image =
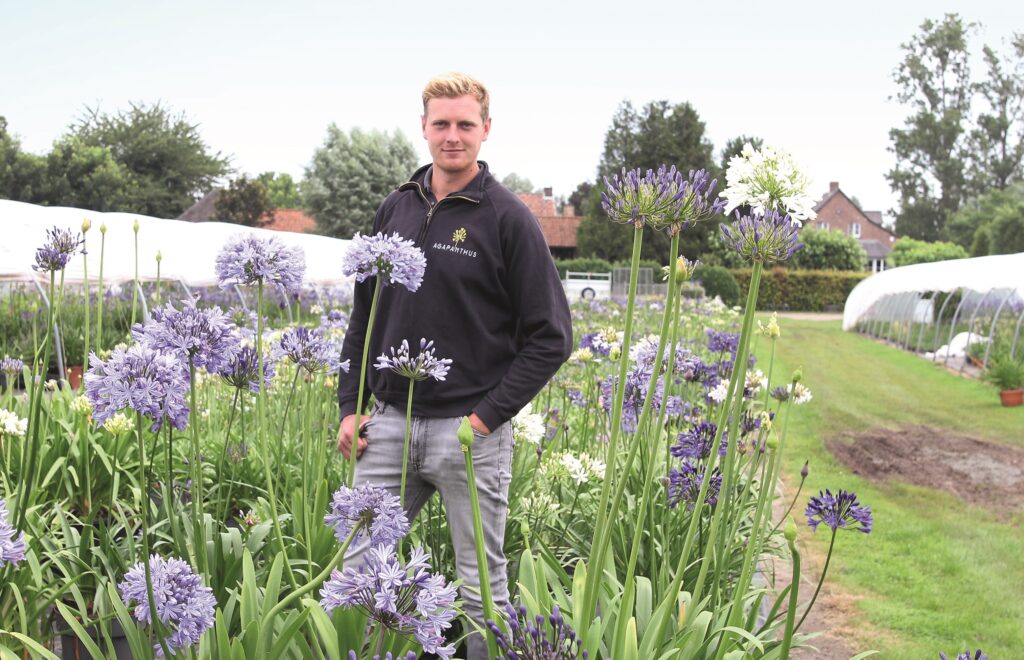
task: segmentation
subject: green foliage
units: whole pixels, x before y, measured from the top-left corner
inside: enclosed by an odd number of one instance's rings
[[[985,373],[985,379],[1003,391],[1020,389],[1024,384],[1024,362],[1012,359],[1008,356],[998,355],[991,359]]]
[[[1010,53],[1005,54],[1005,63],[991,47],[985,46],[982,50],[988,77],[976,86],[987,107],[976,119],[976,126],[970,133],[971,160],[969,171],[970,189],[976,194],[982,194],[992,189],[1006,188],[1011,182],[1021,178],[1024,155],[1024,89],[1024,34],[1016,33],[1012,41]]]
[[[7,119],[0,115],[0,198],[35,203],[45,193],[46,163],[44,158],[21,151],[20,141],[7,130]]]
[[[613,269],[613,264],[604,259],[592,257],[583,257],[567,260],[556,260],[555,264],[561,278],[564,279],[567,271],[580,272],[609,272]]]
[[[299,188],[292,178],[290,174],[268,171],[260,174],[257,178],[266,188],[269,195],[271,205],[276,209],[295,209],[301,205]]]
[[[104,146],[90,146],[77,136],[69,135],[54,143],[52,150],[45,158],[46,166],[45,182],[35,202],[40,204],[81,208],[104,212],[109,211],[119,211],[131,205],[135,190],[132,174],[123,166],[116,162],[110,149]]]
[[[159,103],[151,105],[133,103],[128,111],[121,111],[113,115],[101,113],[96,109],[87,109],[85,116],[69,129],[69,137],[77,138],[83,145],[108,149],[115,162],[129,174],[131,195],[126,196],[119,210],[166,218],[176,218],[229,170],[229,160],[218,152],[212,153],[199,134],[198,125],[189,122],[183,113],[177,114]]]
[[[938,241],[934,242],[921,241],[906,237],[900,237],[894,244],[888,260],[892,267],[896,267],[920,263],[927,263],[945,260],[967,258],[967,253],[961,246],[951,243]]]
[[[843,232],[820,229],[807,225],[800,231],[800,239],[804,246],[794,254],[786,264],[791,269],[812,270],[856,271],[865,269],[867,255],[856,238]]]
[[[729,270],[720,266],[702,266],[697,269],[693,279],[703,286],[705,293],[708,297],[720,297],[723,303],[730,307],[735,305],[739,302],[741,291],[737,280]]]
[[[536,189],[528,178],[520,176],[514,172],[511,172],[501,180],[502,185],[514,193],[532,193]]]
[[[416,155],[412,145],[399,129],[392,135],[379,130],[365,131],[356,127],[347,133],[333,123],[328,126],[327,135],[322,145],[315,150],[310,165],[306,167],[303,191],[303,205],[317,220],[318,230],[323,234],[340,238],[351,238],[356,232],[370,232],[376,210],[385,197],[405,181],[416,166]]]
[[[871,273],[862,271],[854,272],[832,271],[808,271],[794,270],[778,267],[763,273],[758,301],[758,310],[824,311],[838,311],[842,309],[851,290]],[[744,291],[748,290],[751,273],[750,269],[731,271]]]
[[[268,191],[261,179],[249,179],[245,174],[229,182],[228,188],[221,191],[217,198],[215,205],[215,213],[212,219],[252,227],[262,226],[267,223],[274,213],[275,209]]]

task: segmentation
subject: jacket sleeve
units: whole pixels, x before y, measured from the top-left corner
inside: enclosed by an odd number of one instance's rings
[[[502,251],[507,273],[506,286],[518,316],[517,353],[504,377],[474,408],[474,412],[492,431],[510,419],[535,397],[568,358],[573,348],[571,318],[565,293],[538,221],[525,206],[519,205],[507,211],[501,222]]]
[[[339,371],[337,392],[341,419],[356,412],[360,369],[369,313],[377,277],[371,277],[361,282],[356,281],[354,285],[352,310],[341,353],[341,360],[349,360],[349,372]],[[373,225],[373,234],[377,233],[381,224],[386,204],[386,199],[376,213]],[[369,400],[370,394],[368,387],[364,389],[363,399],[357,408],[364,410]],[[367,371],[367,383],[372,363],[361,366]]]

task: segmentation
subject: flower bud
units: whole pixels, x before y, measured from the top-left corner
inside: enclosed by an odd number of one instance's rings
[[[471,448],[474,442],[474,433],[468,417],[464,417],[461,422],[457,432],[457,436],[459,441],[462,446],[464,451]]]
[[[100,230],[101,234],[105,234],[107,230],[107,227],[105,223],[101,223],[100,228]]]
[[[802,380],[803,376],[802,367],[800,367],[793,372],[792,379],[792,383],[798,383]]]
[[[139,221],[136,219],[134,222],[133,226],[133,230],[136,235],[139,231]]]
[[[81,230],[83,234],[87,232],[91,227],[91,221],[87,218],[86,218],[82,220]]]
[[[795,542],[797,534],[797,527],[795,522],[792,516],[789,516],[784,530],[784,536],[787,542],[791,543]]]
[[[776,450],[779,445],[779,438],[775,435],[769,435],[766,441],[766,444],[769,449]]]
[[[800,472],[801,477],[802,479],[806,479],[809,473],[809,468],[808,463],[806,460]]]

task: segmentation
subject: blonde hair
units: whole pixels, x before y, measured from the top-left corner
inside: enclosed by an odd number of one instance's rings
[[[485,123],[489,115],[489,93],[482,83],[467,74],[456,72],[452,72],[432,78],[425,87],[422,95],[424,114],[427,115],[427,104],[429,100],[436,98],[456,98],[467,95],[471,95],[480,103],[482,119]]]

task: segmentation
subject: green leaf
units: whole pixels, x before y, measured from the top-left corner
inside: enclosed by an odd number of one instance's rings
[[[91,655],[95,658],[103,657],[103,654],[96,643],[68,607],[59,601],[54,604],[61,614],[67,624],[74,632],[77,638]]]
[[[58,660],[57,656],[34,640],[20,633],[14,632],[4,632],[18,640],[29,650],[37,654],[42,656],[48,660]],[[13,653],[10,657],[17,658]]]
[[[310,613],[309,608],[301,611],[293,610],[286,619],[284,627],[277,634],[275,642],[271,649],[269,658],[277,658],[283,656],[286,649],[308,618]],[[269,627],[273,627],[273,622],[267,622]]]
[[[321,643],[324,645],[328,658],[342,658],[340,649],[334,626],[329,618],[317,602],[308,599],[303,601],[310,616],[319,635]]]

